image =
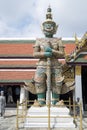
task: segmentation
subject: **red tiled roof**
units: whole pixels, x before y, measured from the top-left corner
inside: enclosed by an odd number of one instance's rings
[[[16,66],[20,66],[18,67],[22,66],[26,66],[26,67],[30,66],[34,65],[32,66],[36,65],[37,61],[38,60],[32,60],[34,59],[31,60],[27,61],[29,60],[25,61],[27,60],[22,61],[24,60],[18,60],[20,61],[17,60],[13,61],[9,60],[11,61],[7,60],[9,61],[5,60],[4,61],[0,60],[0,67],[4,67],[5,66],[9,67],[10,66],[11,67]]]
[[[66,54],[70,54],[75,48],[75,44],[71,43],[66,44],[64,45],[65,47],[65,52]]]
[[[21,43],[23,44],[19,43],[14,44],[16,43],[3,43],[5,44],[1,43],[0,44],[0,56],[1,56],[5,55],[4,56],[8,55],[13,56],[11,55],[19,56],[23,55],[21,56],[33,55],[33,44],[31,43],[23,43],[25,44]],[[76,45],[72,43],[69,43],[64,45],[65,47],[65,52],[68,54],[74,50],[75,46]]]
[[[26,55],[33,54],[33,44],[28,43],[30,44],[26,43],[23,44],[19,43],[18,44],[16,43],[17,44],[13,43],[12,44],[10,43],[6,44],[8,43],[4,44],[6,43],[2,44],[4,43],[0,43],[0,55]]]
[[[28,80],[32,78],[34,76],[35,72],[36,71],[0,71],[0,80]]]
[[[33,45],[35,44],[29,43],[16,43],[16,45],[14,41],[14,43],[4,43],[4,44],[0,42],[0,58],[2,55],[2,57],[6,56],[4,57],[8,56],[6,57],[14,56],[18,57],[21,56],[25,57],[26,56],[33,55]],[[0,82],[3,81],[5,82],[5,80],[8,81],[14,81],[12,80],[16,81],[21,80],[21,81],[26,80],[28,80],[32,78],[33,76],[34,78],[35,71],[27,71],[23,70],[22,72],[22,70],[20,71],[16,70],[18,71],[4,71],[6,70],[2,71],[0,68]],[[15,58],[15,61],[12,61],[7,58],[6,60],[0,60],[0,67],[3,66],[1,67],[8,66],[6,67],[11,66],[9,67],[16,66],[26,66],[24,67],[35,65],[37,61],[33,61],[33,60],[30,61],[26,60],[24,61],[20,59],[21,60],[16,60]],[[66,54],[70,54],[74,49],[75,48],[75,44],[71,43],[70,44],[68,43],[69,44],[64,44],[65,48],[65,52]],[[64,62],[63,60],[62,62]]]

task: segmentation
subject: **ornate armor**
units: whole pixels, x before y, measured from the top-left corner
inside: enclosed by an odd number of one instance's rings
[[[34,56],[40,59],[39,60],[39,61],[37,65],[37,69],[36,71],[34,80],[35,80],[36,93],[38,94],[43,93],[45,93],[47,89],[47,58],[50,57],[51,65],[50,64],[51,72],[51,89],[53,93],[60,94],[61,92],[62,83],[64,79],[64,77],[62,75],[62,68],[60,62],[59,63],[58,58],[63,58],[64,56],[64,47],[62,43],[61,39],[55,38],[41,38],[36,40],[36,43],[34,47]],[[51,55],[46,55],[46,52],[51,52]]]

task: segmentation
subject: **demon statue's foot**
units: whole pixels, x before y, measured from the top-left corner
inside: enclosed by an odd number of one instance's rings
[[[61,107],[65,106],[64,101],[63,100],[59,100],[61,101],[57,102],[55,106]]]
[[[40,107],[40,105],[38,101],[39,100],[35,100],[33,106],[36,107]]]
[[[60,95],[56,93],[52,92],[52,104],[54,107],[59,100],[60,96]]]
[[[36,107],[42,107],[46,105],[45,103],[43,104],[42,104],[37,100],[35,100],[33,106]]]
[[[46,98],[46,93],[45,92],[43,93],[39,93],[37,94],[37,98],[38,102],[41,107],[46,105],[45,96]]]

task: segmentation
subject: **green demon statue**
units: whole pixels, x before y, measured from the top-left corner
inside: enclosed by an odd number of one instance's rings
[[[63,85],[64,79],[63,75],[62,74],[62,69],[61,64],[58,59],[64,58],[64,46],[63,46],[61,38],[56,38],[52,36],[56,33],[58,25],[57,27],[56,23],[52,20],[51,8],[49,7],[48,6],[46,17],[46,21],[42,23],[42,30],[45,36],[45,38],[40,38],[36,39],[36,44],[34,46],[34,57],[38,58],[39,59],[35,75],[34,79],[34,83],[33,85],[31,84],[28,85],[30,91],[30,85],[32,89],[34,85],[35,88],[35,91],[33,90],[37,95],[37,99],[39,104],[39,106],[45,105],[46,103],[46,98],[47,84],[48,81],[47,80],[48,73],[47,70],[48,69],[47,67],[48,57],[50,60],[50,72],[49,74],[51,78],[49,82],[51,82],[51,86],[50,86],[52,93],[52,104],[55,105],[56,105],[59,100],[59,97],[62,92]],[[64,86],[64,91],[65,93],[70,90],[67,90]]]
[[[63,58],[64,56],[64,48],[62,44],[61,39],[55,38],[53,38],[53,36],[56,32],[57,30],[57,26],[55,22],[53,21],[52,20],[51,8],[49,6],[48,10],[47,8],[46,21],[42,23],[42,30],[45,35],[45,38],[40,38],[36,40],[36,43],[34,47],[34,56],[37,58],[39,58],[39,60],[34,80],[35,80],[35,86],[38,100],[40,105],[44,105],[46,103],[45,101],[46,97],[47,83],[47,58],[50,58],[51,62],[51,74],[50,72],[51,78],[51,87],[50,85],[52,92],[52,104],[54,105],[58,102],[59,98],[59,95],[61,92],[62,83],[64,78],[63,79],[62,72],[61,65],[58,60],[58,58]]]

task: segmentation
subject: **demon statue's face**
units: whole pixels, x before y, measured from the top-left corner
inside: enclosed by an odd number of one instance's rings
[[[55,23],[56,22],[51,21],[47,21],[43,23],[42,26],[42,30],[46,37],[54,37],[52,36],[56,33],[57,27]]]

